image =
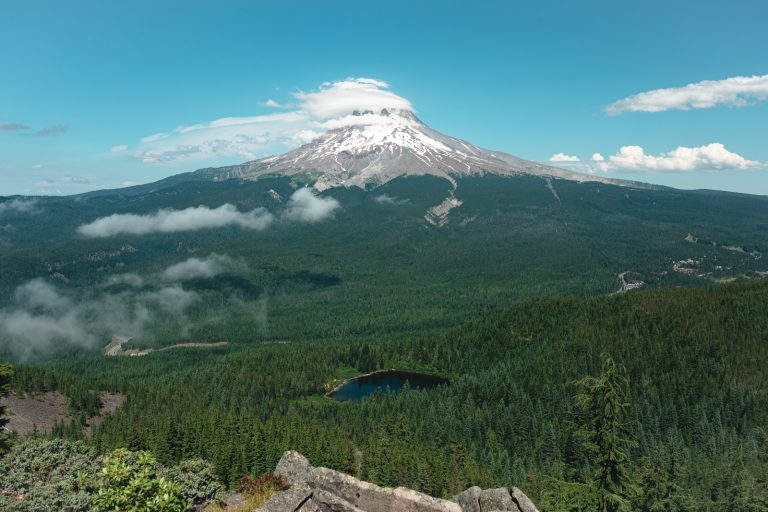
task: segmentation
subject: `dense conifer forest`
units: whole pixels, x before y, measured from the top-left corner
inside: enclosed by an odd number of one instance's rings
[[[446,498],[470,486],[520,486],[546,511],[630,508],[639,511],[764,511],[768,478],[768,343],[768,283],[762,278],[768,241],[764,197],[664,189],[639,189],[527,176],[463,178],[454,196],[464,202],[445,226],[435,227],[423,215],[448,194],[449,182],[431,177],[397,179],[373,190],[334,189],[325,193],[341,205],[332,217],[314,225],[279,221],[263,232],[234,228],[89,239],[76,235],[78,225],[115,212],[142,215],[161,209],[232,203],[241,211],[262,207],[281,212],[274,196],[288,197],[298,185],[281,177],[251,182],[185,182],[158,189],[36,200],[33,212],[6,218],[14,228],[0,234],[5,250],[0,258],[1,360],[13,361],[12,389],[29,395],[56,389],[69,398],[70,423],[59,422],[50,436],[83,440],[83,424],[100,410],[99,392],[123,393],[127,401],[84,440],[100,454],[118,449],[147,450],[164,466],[199,457],[210,462],[218,479],[231,488],[244,476],[269,472],[286,449],[298,450],[312,461],[384,485],[402,485]],[[380,368],[420,371],[445,377],[450,384],[340,403],[323,396],[335,382]],[[124,340],[124,349],[156,349],[141,357],[105,357],[104,348],[113,336]],[[158,349],[185,342],[227,342],[221,345]],[[178,269],[203,267],[209,272],[182,276]]]
[[[211,461],[221,481],[231,486],[246,474],[258,475],[273,468],[283,450],[294,449],[306,454],[313,463],[339,469],[383,485],[404,485],[438,496],[450,496],[469,486],[519,485],[546,510],[594,510],[601,497],[600,468],[605,466],[605,450],[620,452],[613,460],[623,476],[611,492],[634,511],[710,510],[765,511],[768,485],[768,403],[765,334],[768,330],[768,282],[759,280],[717,287],[658,290],[601,298],[543,298],[526,301],[503,312],[482,316],[444,334],[428,334],[397,342],[221,346],[209,349],[178,349],[130,359],[83,355],[52,361],[40,369],[16,365],[13,386],[28,390],[59,388],[77,398],[78,407],[89,408],[88,388],[126,393],[127,404],[96,430],[90,442],[100,450],[122,447],[149,450],[168,465],[193,456]],[[384,368],[423,370],[446,376],[451,383],[434,389],[378,395],[355,402],[336,402],[323,396],[327,384],[337,377]],[[617,391],[614,420],[618,442],[607,446],[594,437],[602,419],[584,396],[597,397],[606,378]]]

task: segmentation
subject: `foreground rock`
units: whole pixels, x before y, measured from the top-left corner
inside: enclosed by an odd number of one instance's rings
[[[435,498],[406,488],[384,488],[327,468],[312,466],[306,458],[294,451],[288,451],[282,457],[275,470],[276,475],[284,477],[291,485],[290,489],[274,494],[261,508],[261,512],[484,512],[499,511],[522,512],[538,512],[532,502],[516,487],[511,492],[505,488],[483,490],[478,487],[473,487],[456,496],[452,501]]]
[[[453,501],[459,504],[464,512],[482,512],[501,511],[524,512],[539,512],[532,501],[517,487],[513,487],[511,491],[506,488],[499,488],[482,490],[480,487],[474,486],[453,497]]]

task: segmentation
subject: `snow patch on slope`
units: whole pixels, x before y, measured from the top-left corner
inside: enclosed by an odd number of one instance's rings
[[[364,188],[381,185],[398,177],[431,175],[450,181],[455,189],[459,177],[493,174],[510,176],[523,174],[562,178],[581,182],[590,181],[620,184],[625,182],[560,169],[521,159],[504,153],[486,150],[459,139],[441,134],[424,124],[410,110],[385,109],[375,112],[371,110],[355,111],[350,115],[320,123],[317,127],[328,130],[309,143],[278,157],[272,157],[218,170],[225,178],[256,179],[269,175],[300,176],[303,183],[310,182],[319,191],[339,186]]]

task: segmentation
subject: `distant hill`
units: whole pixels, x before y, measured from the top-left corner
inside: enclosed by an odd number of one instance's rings
[[[132,335],[137,342],[169,344],[187,341],[301,340],[344,337],[387,339],[456,325],[478,313],[507,306],[524,298],[546,294],[591,295],[609,294],[624,288],[620,275],[624,273],[635,289],[680,286],[711,286],[721,282],[753,278],[768,270],[768,198],[741,194],[653,189],[525,174],[505,175],[490,174],[455,178],[456,185],[438,176],[401,176],[372,189],[336,187],[315,194],[338,201],[338,207],[324,220],[312,223],[291,221],[285,215],[290,199],[300,185],[298,176],[264,177],[257,180],[185,181],[157,190],[128,196],[121,191],[100,195],[35,199],[35,212],[6,213],[1,220],[0,288],[5,308],[14,308],[16,287],[38,277],[79,300],[131,299],[173,284],[158,278],[169,266],[213,254],[224,255],[238,263],[215,275],[194,277],[175,284],[196,295],[183,320],[149,324],[140,332],[100,332],[97,336],[105,346],[114,335]],[[150,215],[162,209],[177,211],[201,205],[216,209],[226,203],[241,213],[263,208],[277,219],[262,231],[229,226],[212,229],[87,238],[78,233],[79,226],[116,214]],[[116,283],[126,276],[141,280],[142,288]]]

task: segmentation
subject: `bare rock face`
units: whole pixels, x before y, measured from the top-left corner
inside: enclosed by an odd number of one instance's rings
[[[344,125],[327,131],[312,141],[281,156],[264,158],[239,165],[214,169],[202,169],[195,172],[195,176],[220,181],[233,178],[251,180],[273,175],[300,176],[311,178],[317,191],[340,186],[364,188],[368,185],[379,186],[398,177],[431,175],[446,179],[456,187],[456,178],[492,174],[507,176],[526,174],[567,179],[582,182],[587,180],[629,186],[628,182],[561,169],[526,160],[501,152],[484,149],[462,140],[441,134],[423,123],[411,111],[384,109],[379,112],[367,111],[348,116]]]
[[[451,501],[435,498],[407,488],[385,488],[355,478],[349,475],[323,467],[313,467],[305,457],[293,450],[284,453],[275,470],[276,475],[284,477],[291,485],[290,489],[274,494],[259,510],[263,512],[489,512],[493,511],[538,512],[528,498],[515,487],[512,496],[506,488],[482,490],[478,487],[472,487],[458,495]]]
[[[481,491],[479,498],[480,512],[498,511],[513,511],[518,512],[519,509],[513,501],[508,489],[504,488],[497,488],[495,489],[488,489]]]
[[[538,512],[538,510],[532,501],[517,487],[512,487],[512,498],[515,502],[521,512]]]
[[[310,480],[313,468],[307,459],[302,455],[294,451],[287,451],[282,456],[275,469],[274,474],[285,478],[292,487],[298,484],[304,483]]]
[[[461,493],[453,497],[452,501],[453,501],[459,504],[464,512],[481,512],[480,503],[480,497],[482,490],[479,486],[474,486],[467,489]]]
[[[272,512],[293,512],[299,509],[305,510],[301,507],[312,497],[312,490],[305,486],[293,486],[285,491],[274,494],[265,504],[263,508]]]

